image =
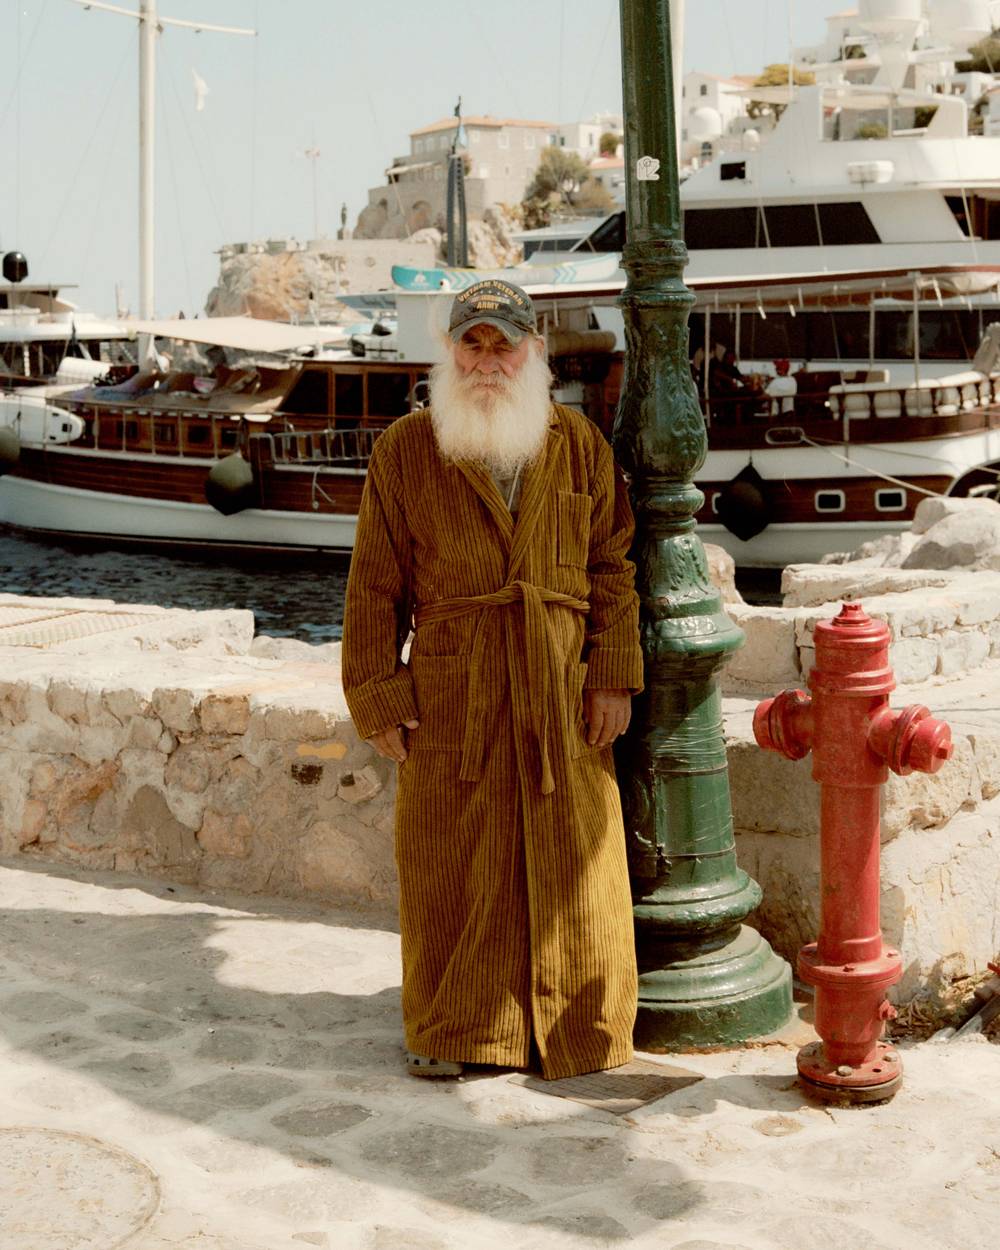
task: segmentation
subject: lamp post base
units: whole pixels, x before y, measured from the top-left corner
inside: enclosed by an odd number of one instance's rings
[[[658,944],[657,967],[639,967],[639,1005],[634,1037],[637,1049],[656,1052],[728,1046],[778,1031],[792,1016],[792,975],[790,965],[774,953],[767,941],[751,928],[742,924],[728,941],[713,948],[683,955],[671,959],[668,946]]]

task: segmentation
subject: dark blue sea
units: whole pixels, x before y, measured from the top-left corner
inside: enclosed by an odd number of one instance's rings
[[[172,549],[124,544],[118,546],[91,540],[54,541],[33,538],[0,525],[0,592],[25,595],[90,597],[191,609],[245,608],[255,613],[257,632],[317,644],[341,638],[348,557],[315,554],[180,552]]]

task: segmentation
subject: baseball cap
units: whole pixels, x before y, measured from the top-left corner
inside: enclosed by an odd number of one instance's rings
[[[448,330],[450,337],[456,342],[473,326],[481,324],[491,325],[500,330],[511,343],[517,343],[528,333],[535,333],[537,329],[535,310],[529,297],[519,286],[497,279],[487,279],[476,283],[457,295],[452,306]]]

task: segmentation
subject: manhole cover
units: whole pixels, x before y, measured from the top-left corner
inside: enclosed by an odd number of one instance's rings
[[[701,1074],[686,1069],[644,1060],[636,1060],[618,1068],[586,1075],[548,1081],[536,1076],[518,1073],[509,1078],[511,1083],[552,1095],[569,1099],[616,1114],[625,1114],[703,1079]]]
[[[159,1206],[159,1185],[155,1174],[141,1161],[114,1147],[85,1136],[53,1130],[15,1127],[0,1130],[0,1250],[115,1250],[149,1222]]]

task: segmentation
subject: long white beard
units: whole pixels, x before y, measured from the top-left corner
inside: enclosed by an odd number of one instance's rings
[[[550,418],[550,371],[541,354],[533,350],[513,379],[499,372],[489,375],[462,375],[450,351],[443,362],[433,368],[430,375],[431,416],[439,450],[447,460],[479,460],[499,474],[508,475],[537,456],[543,445]]]

